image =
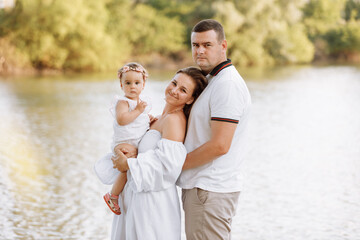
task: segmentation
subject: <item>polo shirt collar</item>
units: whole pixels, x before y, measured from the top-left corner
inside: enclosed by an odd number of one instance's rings
[[[221,63],[214,68],[210,73],[211,76],[215,76],[222,70],[230,66],[232,66],[232,64],[231,59],[227,59],[227,60]]]

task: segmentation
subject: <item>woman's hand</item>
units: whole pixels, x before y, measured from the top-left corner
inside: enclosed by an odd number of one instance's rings
[[[127,161],[127,157],[120,151],[117,151],[115,156],[111,156],[113,157],[111,158],[113,162],[113,168],[115,168],[119,170],[121,172],[126,172],[129,168]]]
[[[137,156],[137,148],[131,144],[123,143],[118,145],[114,148],[114,150],[117,155],[120,150],[127,158],[136,158]]]
[[[128,158],[135,158],[137,155],[137,148],[131,144],[123,143],[118,145],[114,148],[115,155],[111,158],[113,162],[113,168],[117,168],[120,172],[126,172],[129,168],[127,161]]]

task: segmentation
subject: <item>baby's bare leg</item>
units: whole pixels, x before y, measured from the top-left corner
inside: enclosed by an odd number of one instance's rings
[[[112,188],[111,192],[105,195],[104,198],[110,208],[114,213],[119,214],[120,214],[120,210],[118,204],[118,197],[123,190],[125,185],[127,181],[127,173],[125,172],[120,172],[113,185]],[[115,154],[121,154],[118,152],[121,152],[125,154],[128,158],[136,157],[137,153],[137,150],[135,146],[129,144],[123,143],[125,144],[118,144],[114,149]]]
[[[118,201],[120,193],[122,192],[127,180],[127,176],[126,173],[120,172],[120,173],[114,183],[112,189],[110,193],[105,194],[103,198],[111,210],[112,211],[117,215],[121,215],[121,211],[119,205],[119,201]]]
[[[127,180],[127,176],[126,172],[120,172],[120,173],[114,183],[112,187],[111,193],[117,196],[122,192]]]

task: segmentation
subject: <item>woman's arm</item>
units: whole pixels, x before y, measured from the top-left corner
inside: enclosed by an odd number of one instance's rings
[[[172,114],[167,116],[164,120],[160,131],[162,134],[162,138],[178,142],[182,142],[184,141],[186,126],[186,120],[180,115]],[[128,149],[134,153],[134,148],[137,155],[137,149],[129,144],[126,149],[126,144],[120,144],[115,147],[116,156],[113,156],[112,159],[114,165],[113,167],[118,169],[121,172],[126,172],[129,168],[128,162],[128,158],[135,158],[136,156],[132,156],[127,154],[127,148]]]
[[[143,153],[138,154],[137,158],[127,159],[123,154],[119,155],[118,159],[114,159],[114,165],[121,171],[130,170],[132,178],[130,185],[135,192],[160,191],[173,186],[181,172],[184,161],[187,153],[182,141],[184,140],[186,124],[186,120],[181,116],[177,116],[173,115],[169,115],[167,119],[163,121],[161,127],[162,139],[159,140],[155,149],[149,150]]]

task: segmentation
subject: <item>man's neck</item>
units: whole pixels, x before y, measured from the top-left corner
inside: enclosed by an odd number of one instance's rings
[[[226,68],[233,65],[232,64],[232,63],[230,59],[227,59],[221,62],[208,73],[209,74],[213,75],[211,76],[216,76],[219,72]]]
[[[206,75],[212,72],[217,67],[224,62],[228,60],[225,56],[223,59],[216,64],[214,68],[210,69],[201,69],[203,74]]]

